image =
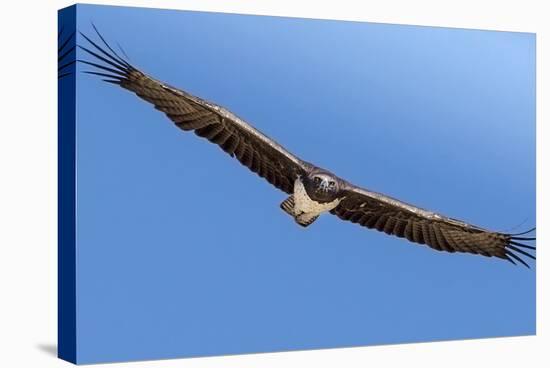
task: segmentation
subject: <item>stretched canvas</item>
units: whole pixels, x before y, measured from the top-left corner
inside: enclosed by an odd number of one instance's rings
[[[59,357],[77,364],[205,356],[525,335],[535,335],[535,134],[535,34],[525,33],[90,5],[77,4],[59,11]]]

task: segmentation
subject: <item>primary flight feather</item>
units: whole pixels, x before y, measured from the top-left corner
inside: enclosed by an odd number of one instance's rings
[[[520,256],[536,259],[528,250],[535,250],[534,246],[524,243],[536,238],[521,236],[534,230],[516,234],[490,231],[477,226],[416,207],[387,196],[358,187],[324,169],[302,160],[225,108],[192,95],[155,79],[136,68],[114,51],[94,26],[99,39],[95,41],[81,33],[89,45],[79,47],[93,57],[95,61],[83,60],[79,61],[97,69],[86,73],[97,75],[112,83],[132,92],[162,112],[182,130],[189,131],[216,144],[224,151],[271,184],[289,195],[281,204],[281,208],[295,219],[299,225],[306,227],[315,221],[321,213],[328,212],[342,219],[417,243],[427,245],[434,249],[450,252],[464,252],[505,259],[513,263],[518,262],[530,267]]]
[[[70,43],[76,33],[73,32],[67,36],[64,32],[64,27],[61,27],[58,33],[58,79],[61,79],[71,74],[68,68],[75,62],[73,57],[71,59],[71,53],[75,50],[75,46],[71,46]]]

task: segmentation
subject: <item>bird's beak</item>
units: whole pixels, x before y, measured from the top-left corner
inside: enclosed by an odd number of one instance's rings
[[[328,191],[329,186],[328,181],[329,180],[323,179],[321,183],[319,188],[323,191],[325,192]]]

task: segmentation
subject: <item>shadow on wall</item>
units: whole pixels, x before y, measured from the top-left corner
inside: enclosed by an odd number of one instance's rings
[[[40,344],[36,345],[36,348],[46,353],[55,357],[57,357],[57,345],[55,344]]]

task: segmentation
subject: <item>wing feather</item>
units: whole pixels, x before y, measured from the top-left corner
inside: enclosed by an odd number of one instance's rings
[[[532,246],[518,241],[533,241],[535,237],[519,237],[524,234],[510,234],[490,231],[470,224],[422,209],[375,192],[368,191],[350,184],[346,184],[345,197],[331,213],[343,220],[350,221],[371,229],[375,229],[384,233],[407,239],[411,242],[419,244],[425,244],[436,250],[450,252],[463,252],[505,259],[513,263],[517,262],[529,266],[520,256],[524,256],[532,259],[536,257],[527,251],[536,249]]]
[[[289,152],[277,143],[229,111],[224,108],[161,82],[149,76],[131,65],[115,53],[96,29],[97,34],[103,43],[105,48],[85,35],[80,33],[89,43],[88,47],[78,45],[89,55],[94,57],[94,61],[79,60],[83,63],[93,67],[101,72],[92,71],[88,72],[108,78],[109,82],[117,84],[134,93],[139,97],[152,104],[158,110],[164,113],[176,126],[185,131],[194,131],[196,135],[218,145],[221,149],[279,189],[291,194],[293,190],[293,183],[297,176],[303,175],[310,169],[311,165],[301,160]]]
[[[74,41],[74,32],[67,37],[64,33],[64,27],[62,26],[58,33],[58,45],[59,43],[58,52],[58,80],[62,79],[67,76],[71,74],[71,72],[68,68],[74,64],[75,60],[73,51],[75,50]]]

